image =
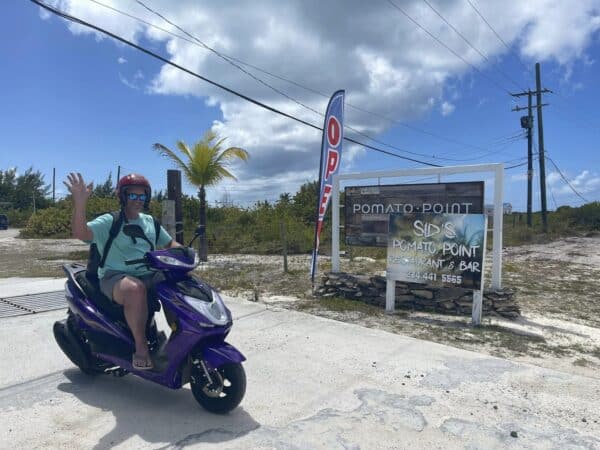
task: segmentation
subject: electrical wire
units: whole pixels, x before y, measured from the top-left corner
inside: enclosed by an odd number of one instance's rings
[[[549,188],[551,195],[555,208],[556,211],[558,208],[558,206],[555,198],[554,193],[551,187],[549,187]]]
[[[503,169],[506,170],[512,169],[514,168],[523,166],[529,163],[527,162],[529,161],[525,161],[525,162],[506,167]]]
[[[554,161],[548,156],[548,153],[545,149],[544,159],[550,161],[553,165],[562,179],[576,195],[580,198],[585,202],[588,203],[588,200],[583,197],[572,185],[569,181],[563,174]],[[539,153],[535,139],[533,139],[533,145],[535,150],[539,155]]]
[[[477,48],[455,27],[435,8],[426,0],[422,0],[432,11],[458,35],[461,39],[481,56],[487,63],[493,64],[485,54],[484,54]],[[512,83],[520,89],[522,89],[516,81],[509,76],[502,70],[498,68],[497,71],[502,75],[510,82]]]
[[[206,44],[158,12],[148,6],[140,0],[135,1],[147,10],[181,31],[191,38],[193,41],[142,19],[138,17],[103,3],[97,0],[88,0],[98,5],[106,8],[169,34],[192,44],[200,46],[212,52],[262,84],[299,105],[313,112],[318,114],[322,117],[321,113],[290,96],[260,79],[231,61],[235,61],[241,64],[251,67],[268,75],[290,83],[326,98],[328,98],[328,96],[320,92],[279,76],[271,73],[260,68],[219,52]],[[440,155],[430,155],[412,151],[392,145],[377,139],[346,124],[346,128],[373,141],[404,153],[435,159],[458,162],[472,161],[487,156],[487,154],[473,158],[462,159],[454,158],[446,158]],[[448,142],[485,151],[489,149],[452,140],[387,117],[382,115],[365,110],[346,102],[347,106],[365,113],[382,118],[400,125]]]
[[[288,95],[282,91],[267,83],[246,70],[226,56],[209,46],[199,39],[185,30],[181,27],[170,20],[160,13],[148,6],[140,0],[135,0],[137,3],[150,12],[156,15],[166,22],[185,34],[206,49],[210,51],[231,65],[244,73],[256,81],[293,102],[315,113],[321,117],[323,117],[322,113]],[[96,0],[90,0],[98,3]]]
[[[159,12],[149,7],[142,0],[134,0],[140,5],[148,11],[154,14],[192,39],[203,47],[208,50],[261,84],[299,105],[315,113],[321,117],[325,116],[322,113],[307,105],[299,101],[249,72],[234,62],[228,57],[208,45]],[[419,152],[411,151],[385,142],[357,129],[345,124],[344,127],[359,135],[379,144],[398,151],[409,154],[422,157],[440,160],[458,162],[470,161],[470,159],[447,158],[434,155],[429,155]],[[100,4],[97,0],[90,0],[95,3]]]
[[[91,2],[120,14],[177,38],[210,51],[228,60],[251,68],[267,75],[328,99],[328,95],[297,82],[273,73],[262,68],[216,50],[210,47],[195,37],[192,40],[131,14],[96,0],[87,0]],[[458,141],[406,123],[366,109],[357,106],[347,101],[345,105],[350,108],[365,114],[371,115],[399,125],[411,130],[430,136],[436,139],[465,147],[469,147],[482,150],[487,150],[479,146]],[[144,4],[138,1],[143,6],[150,11],[154,12]],[[249,76],[253,75],[246,71]]]
[[[413,18],[399,6],[391,0],[387,0],[393,7],[399,11],[421,29],[424,31],[433,39],[449,51],[463,62],[472,68],[483,77],[499,89],[511,96],[511,92],[503,87],[497,82],[485,74],[476,66],[465,59],[455,51],[434,35]]]
[[[270,111],[322,132],[323,129],[311,123],[275,108],[205,77],[169,60],[162,56],[96,25],[90,23],[74,16],[70,15],[39,0],[30,0],[30,1],[60,17],[83,26],[97,31],[140,51],[184,72],[251,103],[262,108]],[[375,151],[409,161],[433,167],[441,167],[440,165],[400,155],[360,142],[348,137],[344,136],[344,140]]]
[[[527,72],[531,72],[531,69],[524,65],[520,58],[516,57],[510,47],[500,36],[479,10],[476,8],[470,0],[466,0],[472,8],[483,21],[499,40],[513,56],[525,70]]]
[[[550,161],[553,165],[562,179],[570,188],[575,194],[585,202],[588,203],[589,201],[580,194],[573,186],[570,181],[566,178],[553,160],[549,157],[547,153],[546,152],[545,159]]]

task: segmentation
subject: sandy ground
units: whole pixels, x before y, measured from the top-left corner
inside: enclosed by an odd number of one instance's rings
[[[309,259],[307,255],[293,255],[288,258],[289,272],[284,274],[282,256],[246,255],[209,255],[209,261],[198,269],[199,275],[229,295],[264,303],[268,307],[295,309],[321,316],[427,340],[575,374],[600,378],[600,237],[572,237],[550,243],[505,248],[503,252],[503,286],[515,289],[523,317],[514,321],[493,317],[484,317],[484,327],[472,328],[468,317],[413,311],[399,311],[392,315],[385,314],[383,310],[346,300],[328,303],[312,298],[308,272]],[[88,247],[78,240],[26,240],[17,238],[17,230],[0,231],[0,277],[31,276],[62,276],[61,263],[80,257]],[[352,261],[342,259],[342,270],[352,273],[383,274],[384,262],[366,258],[356,258]],[[320,271],[328,271],[329,259],[322,256]]]

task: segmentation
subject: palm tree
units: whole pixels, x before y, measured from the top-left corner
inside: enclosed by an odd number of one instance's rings
[[[206,220],[206,196],[205,187],[215,185],[224,178],[238,179],[226,168],[232,160],[239,159],[245,161],[249,158],[248,152],[242,148],[234,147],[221,149],[226,138],[221,139],[214,143],[217,138],[217,134],[210,130],[205,133],[204,137],[200,140],[190,149],[184,141],[177,141],[177,147],[183,158],[174,151],[159,143],[153,144],[153,149],[171,160],[183,173],[188,182],[198,188],[198,196],[200,203],[199,225],[201,230],[199,246],[199,256],[201,261],[207,261]]]

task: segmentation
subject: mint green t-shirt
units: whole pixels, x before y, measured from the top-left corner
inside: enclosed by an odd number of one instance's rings
[[[130,274],[137,277],[152,273],[145,266],[133,265],[125,265],[125,260],[137,259],[142,258],[146,252],[151,250],[150,245],[145,241],[138,238],[134,244],[132,238],[124,234],[121,227],[120,231],[114,239],[110,248],[104,267],[98,269],[98,277],[101,279],[108,270],[123,272]],[[173,239],[161,225],[158,240],[156,240],[153,216],[140,213],[138,219],[128,221],[129,224],[135,224],[141,227],[149,241],[155,244],[156,248],[160,248],[169,244]],[[104,247],[109,237],[109,232],[113,222],[112,215],[107,213],[87,223],[87,226],[92,230],[93,238],[92,242],[96,244],[101,256],[104,254]]]

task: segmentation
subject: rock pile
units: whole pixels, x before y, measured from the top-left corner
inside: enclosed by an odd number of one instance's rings
[[[395,295],[395,307],[401,309],[432,310],[436,312],[443,312],[464,315],[472,315],[472,290],[458,287],[449,287],[429,286],[425,284],[408,282],[396,282]],[[327,273],[323,276],[321,286],[316,290],[316,295],[322,297],[332,297],[337,296],[362,301],[376,306],[385,307],[386,288],[386,277],[378,276],[354,275],[343,273]],[[520,316],[520,310],[516,302],[514,290],[509,289],[500,290],[484,290],[483,307],[483,314],[496,315],[513,319]]]

